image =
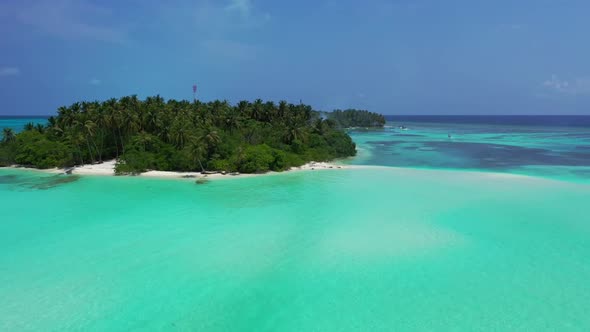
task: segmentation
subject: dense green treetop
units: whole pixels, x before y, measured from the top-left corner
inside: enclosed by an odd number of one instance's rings
[[[169,100],[157,96],[139,100],[135,95],[101,102],[82,102],[58,109],[57,116],[49,118],[46,125],[27,125],[23,132],[16,134],[10,130],[5,130],[0,148],[0,165],[20,164],[40,168],[65,167],[117,158],[116,172],[123,174],[143,172],[147,170],[192,171],[212,170],[250,173],[271,171],[280,171],[312,161],[323,161],[356,155],[355,145],[347,134],[338,129],[337,123],[331,118],[324,120],[320,114],[307,105],[296,105],[283,102],[277,104],[260,100],[253,102],[242,101],[233,106],[224,101],[214,101],[209,103]],[[339,115],[336,120],[342,121]]]
[[[363,110],[348,109],[346,110],[336,110],[327,114],[327,118],[335,122],[337,126],[341,128],[364,127],[382,127],[386,124],[386,120],[383,115]]]

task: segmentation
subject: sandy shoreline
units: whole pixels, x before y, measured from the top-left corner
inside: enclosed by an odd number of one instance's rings
[[[120,175],[124,177],[126,176],[141,177],[158,179],[187,179],[195,181],[200,179],[211,180],[236,179],[250,177],[278,175],[287,173],[307,171],[326,170],[358,170],[362,169],[385,170],[407,175],[408,176],[445,176],[445,174],[451,176],[461,172],[467,179],[488,180],[490,181],[501,180],[513,181],[518,180],[522,181],[541,180],[556,182],[563,182],[563,180],[535,176],[531,175],[470,170],[432,169],[404,167],[397,167],[378,165],[354,165],[324,162],[311,162],[299,167],[295,167],[283,172],[270,172],[254,174],[224,174],[220,173],[208,174],[204,174],[197,172],[148,171],[137,175]],[[99,164],[78,166],[70,169],[72,175],[91,176],[115,176],[114,168],[116,161],[112,160]],[[0,167],[0,170],[5,169],[11,169],[32,171],[53,174],[65,174],[65,169],[60,168],[46,169],[40,169],[16,166]]]
[[[6,168],[28,170],[38,171],[53,174],[69,174],[75,175],[106,176],[116,176],[115,171],[116,160],[111,160],[96,164],[88,164],[65,169],[61,168],[44,169],[40,169],[16,166],[4,167]],[[240,178],[256,176],[260,176],[274,174],[279,174],[279,172],[271,172],[256,174],[252,174],[234,173],[230,174],[226,173],[220,173],[204,174],[200,172],[186,172],[164,171],[151,170],[134,176],[160,178],[172,178],[217,179]],[[298,167],[294,167],[288,170],[288,172],[301,171],[324,170],[333,170],[349,168],[351,166],[325,162],[313,162],[313,161]],[[125,176],[132,176],[130,175],[122,175]]]

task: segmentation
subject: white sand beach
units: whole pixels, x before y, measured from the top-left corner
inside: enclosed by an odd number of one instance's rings
[[[116,160],[113,159],[99,164],[88,164],[81,166],[77,166],[71,169],[71,174],[84,175],[115,175],[115,170]]]
[[[76,175],[107,176],[115,176],[115,171],[116,161],[115,159],[95,164],[87,164],[66,169],[56,168],[42,170],[38,169],[22,167],[16,165],[11,168],[16,168],[40,171],[55,174],[61,174],[66,173]],[[160,178],[202,178],[211,179],[234,178],[239,178],[275,174],[280,172],[271,172],[255,174],[216,172],[208,172],[204,174],[200,172],[186,172],[164,171],[151,170],[137,175],[138,176]],[[313,161],[298,167],[293,167],[287,171],[299,171],[332,170],[343,169],[351,167],[347,165],[340,165],[335,163],[323,162],[317,162]]]

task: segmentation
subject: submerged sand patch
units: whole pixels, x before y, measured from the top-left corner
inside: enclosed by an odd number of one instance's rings
[[[423,255],[427,253],[457,246],[465,243],[465,239],[459,234],[451,230],[438,226],[420,222],[402,221],[370,221],[337,227],[324,235],[318,247],[318,258],[336,263],[340,260],[344,263],[367,263],[382,260],[390,260],[410,256]]]

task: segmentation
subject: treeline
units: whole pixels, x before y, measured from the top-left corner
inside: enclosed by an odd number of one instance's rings
[[[253,102],[242,101],[233,106],[223,100],[206,103],[170,100],[166,101],[158,96],[139,100],[135,95],[101,102],[82,102],[58,109],[57,116],[49,118],[46,125],[27,125],[23,132],[16,134],[10,129],[4,130],[0,151],[0,165],[25,165],[40,168],[64,167],[97,162],[117,158],[116,172],[121,174],[138,173],[150,170],[183,171],[221,171],[250,173],[271,171],[280,171],[312,161],[322,161],[355,155],[355,145],[347,134],[337,129],[336,123],[330,119],[325,120],[308,105],[296,105],[283,102],[277,104],[260,100]]]
[[[342,128],[361,127],[382,127],[386,124],[386,120],[383,115],[363,110],[348,109],[346,110],[335,110],[327,114],[328,119],[334,121],[338,126]]]

